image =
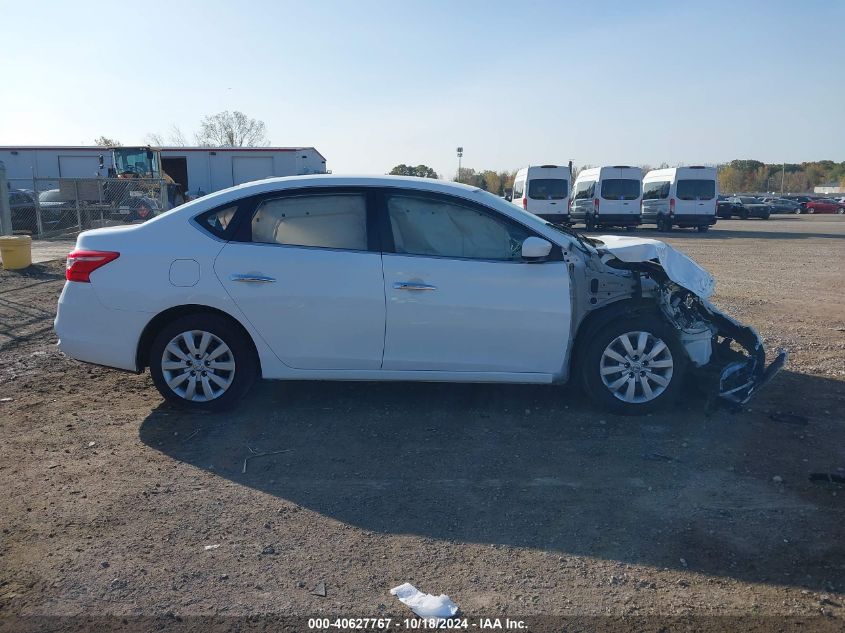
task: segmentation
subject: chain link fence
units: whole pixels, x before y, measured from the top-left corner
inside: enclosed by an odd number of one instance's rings
[[[9,179],[9,202],[13,232],[17,234],[29,234],[34,238],[69,237],[87,229],[143,222],[173,207],[175,203],[173,185],[161,179],[81,178],[32,178],[28,179]]]

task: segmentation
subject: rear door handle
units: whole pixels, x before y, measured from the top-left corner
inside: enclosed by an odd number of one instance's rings
[[[399,290],[419,291],[430,290],[436,290],[436,286],[431,285],[422,283],[408,282],[394,282],[393,288]]]
[[[232,274],[229,279],[236,282],[257,283],[271,283],[276,281],[276,279],[268,276],[255,274]]]

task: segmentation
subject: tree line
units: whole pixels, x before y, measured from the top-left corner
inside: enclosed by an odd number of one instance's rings
[[[811,192],[817,186],[829,185],[845,187],[845,161],[839,163],[829,160],[799,163],[768,164],[755,160],[737,160],[716,166],[720,191],[734,193],[743,192],[783,191],[789,193]],[[478,170],[463,166],[452,180],[477,187],[500,196],[512,187],[517,170]],[[406,175],[433,178],[441,178],[433,169],[425,165],[410,166],[401,163],[390,171],[390,175]],[[665,162],[659,165],[639,165],[644,173],[652,169],[665,168],[671,166]],[[591,166],[573,167],[573,180],[581,170]]]

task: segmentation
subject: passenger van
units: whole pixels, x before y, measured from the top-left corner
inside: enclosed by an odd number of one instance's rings
[[[606,226],[623,226],[632,231],[641,221],[640,212],[642,171],[639,167],[621,166],[607,166],[581,170],[576,179],[573,194],[570,216],[573,222],[584,222],[588,229]]]
[[[651,170],[643,178],[642,214],[643,222],[656,224],[658,230],[669,231],[674,226],[685,228],[696,227],[699,232],[707,231],[711,225],[716,224],[716,215],[718,200],[717,172],[715,167],[695,166]]]
[[[511,201],[528,211],[550,222],[558,224],[569,224],[569,199],[571,175],[571,167],[549,165],[524,167],[518,171],[515,177]]]

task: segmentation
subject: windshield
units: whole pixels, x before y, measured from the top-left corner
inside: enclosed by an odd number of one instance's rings
[[[145,148],[119,148],[114,150],[115,168],[118,174],[132,173],[139,176],[150,177],[154,177],[159,173],[158,158],[157,154]],[[148,157],[149,153],[153,158]]]
[[[752,197],[740,197],[739,199],[742,204],[754,204],[759,203],[759,199]]]
[[[678,180],[676,189],[678,198],[682,200],[710,200],[714,198],[715,194],[715,181],[711,180]]]
[[[533,200],[556,200],[565,199],[568,194],[568,182],[563,179],[533,179],[529,181],[528,192],[528,197]]]
[[[606,179],[602,181],[601,194],[602,198],[609,200],[636,200],[640,195],[640,190],[641,184],[640,180],[634,179]]]

